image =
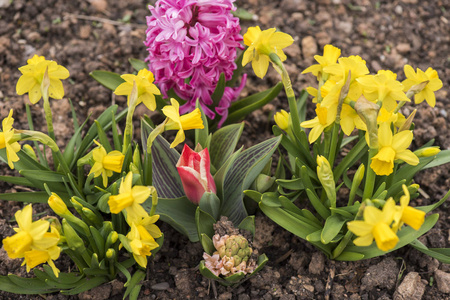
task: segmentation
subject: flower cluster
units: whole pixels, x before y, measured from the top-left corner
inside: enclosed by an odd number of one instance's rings
[[[251,274],[257,266],[255,261],[251,258],[252,248],[249,247],[247,239],[240,235],[227,235],[221,236],[217,234],[213,236],[213,243],[216,250],[211,257],[208,253],[204,253],[203,257],[205,260],[205,266],[215,275],[231,276],[237,273]]]
[[[368,132],[368,143],[370,147],[378,150],[370,165],[377,175],[390,175],[393,171],[395,160],[403,161],[411,165],[417,165],[419,161],[416,155],[407,149],[412,142],[413,134],[409,129],[413,115],[408,121],[398,110],[415,94],[416,104],[425,100],[434,107],[435,101],[434,91],[442,87],[442,83],[438,77],[436,72],[430,68],[425,72],[418,69],[416,74],[410,65],[404,67],[406,78],[402,83],[396,80],[397,75],[388,70],[380,70],[376,75],[370,75],[365,61],[360,56],[339,57],[341,50],[331,45],[325,45],[323,56],[318,55],[314,56],[318,63],[304,70],[303,73],[311,73],[318,78],[320,88],[316,89],[311,87],[307,90],[314,98],[317,116],[313,119],[300,123],[303,128],[312,128],[309,134],[310,143],[316,142],[323,132],[334,124],[338,124],[346,135],[350,135],[355,128]]]
[[[225,75],[225,80],[230,80],[235,69],[236,49],[242,49],[239,20],[230,13],[235,9],[233,5],[234,0],[207,1],[191,0],[170,0],[166,1],[158,0],[154,6],[149,6],[151,16],[147,17],[148,30],[145,44],[148,48],[149,55],[146,61],[149,63],[149,69],[155,74],[155,81],[159,86],[163,94],[167,99],[169,90],[173,89],[178,96],[187,101],[180,109],[182,114],[193,110],[198,98],[203,110],[208,117],[213,119],[216,113],[222,116],[221,125],[227,116],[229,106],[232,101],[236,100],[246,81],[244,77],[241,84],[238,88],[225,87],[224,95],[213,112],[211,108],[213,101],[211,97],[222,73]]]
[[[374,239],[379,249],[384,251],[388,251],[394,248],[399,240],[396,234],[401,228],[404,223],[416,230],[420,229],[425,219],[425,212],[409,206],[410,194],[407,187],[403,185],[404,194],[400,199],[400,206],[396,205],[393,198],[388,199],[381,210],[373,206],[368,206],[364,208],[363,216],[364,220],[351,221],[347,223],[348,229],[359,237],[353,241],[356,246],[367,246],[371,245]]]

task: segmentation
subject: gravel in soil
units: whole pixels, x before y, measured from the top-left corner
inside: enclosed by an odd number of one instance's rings
[[[243,33],[250,26],[258,25],[262,28],[276,27],[294,37],[295,43],[286,50],[288,58],[286,64],[297,94],[306,86],[315,84],[313,76],[301,75],[300,71],[313,63],[313,56],[322,53],[324,45],[330,43],[342,49],[343,56],[358,55],[363,57],[372,73],[382,69],[389,69],[398,74],[400,81],[404,78],[402,67],[407,63],[424,70],[431,67],[437,70],[445,86],[437,94],[437,107],[431,108],[424,103],[417,106],[415,137],[412,148],[419,147],[432,138],[443,149],[450,149],[449,113],[450,57],[450,0],[423,1],[413,0],[376,1],[322,0],[315,1],[297,0],[251,0],[237,2],[237,6],[244,8],[258,16],[259,20],[242,22]],[[88,1],[32,0],[0,1],[0,115],[3,119],[13,107],[17,126],[26,126],[25,104],[29,102],[26,96],[16,96],[14,87],[20,75],[17,68],[25,64],[27,59],[36,53],[67,67],[72,76],[64,84],[67,98],[71,98],[80,119],[90,114],[89,123],[111,104],[125,105],[125,97],[116,97],[89,77],[89,72],[100,69],[127,74],[133,70],[127,60],[130,57],[145,59],[146,51],[143,42],[145,34],[146,1],[92,0]],[[450,292],[450,267],[407,247],[382,257],[358,262],[335,262],[327,259],[313,247],[279,227],[266,217],[258,213],[255,242],[271,261],[261,272],[235,289],[216,286],[218,299],[448,299]],[[140,299],[208,299],[214,297],[214,285],[199,274],[197,265],[202,255],[201,245],[192,243],[165,224],[159,224],[167,237],[162,249],[152,260],[140,295]],[[271,137],[272,116],[276,110],[288,107],[282,92],[272,103],[248,116],[242,142],[245,148]],[[449,169],[447,165],[422,172],[414,180],[422,186],[422,195],[414,204],[427,205],[440,199],[450,186]],[[76,296],[48,295],[46,299],[122,299],[124,278],[119,276],[117,280]],[[449,247],[449,205],[445,202],[438,211],[441,220],[421,241],[431,247]],[[60,145],[64,145],[72,133],[70,108],[68,99],[52,102],[56,133]],[[13,216],[22,204],[2,201],[0,205],[0,240],[12,234]],[[270,69],[264,81],[250,75],[243,95],[263,90],[279,81],[278,73]],[[28,276],[19,261],[9,260],[2,248],[0,252],[0,275],[11,273]],[[31,107],[36,128],[45,130],[41,103]],[[1,299],[31,299],[34,297],[16,295],[0,292]],[[22,188],[1,183],[0,192],[16,192]],[[64,256],[57,261],[57,266],[66,271],[70,267]],[[34,205],[35,211],[50,212],[46,205]],[[413,106],[406,105],[403,112],[407,114],[413,110]],[[1,174],[13,174],[6,167]],[[308,117],[313,117],[313,109],[309,107]],[[248,74],[254,74],[248,66]]]

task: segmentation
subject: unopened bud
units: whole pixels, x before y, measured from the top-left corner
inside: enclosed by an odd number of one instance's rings
[[[111,248],[109,248],[106,252],[106,257],[107,259],[112,260],[115,258],[115,250]]]
[[[404,131],[405,130],[409,130],[413,121],[415,115],[417,111],[417,109],[415,109],[408,117],[403,124],[399,129],[398,132]]]
[[[84,207],[83,206],[82,211],[85,217],[93,223],[99,226],[102,225],[102,220],[90,209],[86,207]]]
[[[429,82],[429,80],[425,80],[427,81],[424,81],[411,87],[407,92],[406,95],[409,99],[410,98],[414,95],[421,92],[426,87]]]
[[[111,231],[106,240],[105,248],[109,248],[110,247],[117,242],[119,236],[117,232],[115,231]]]
[[[62,223],[65,237],[69,248],[72,250],[76,251],[81,252],[85,250],[85,246],[83,241],[80,237],[76,232],[64,218],[62,221]]]
[[[33,160],[38,161],[37,157],[34,150],[30,145],[26,144],[24,144],[22,148],[27,155],[33,159]]]
[[[317,160],[317,173],[319,180],[324,188],[325,191],[332,207],[336,207],[336,190],[333,172],[331,167],[327,159],[323,156],[318,155]]]
[[[58,215],[62,217],[64,217],[67,215],[71,214],[66,205],[63,201],[56,193],[52,193],[48,200],[48,204],[54,212]]]
[[[256,179],[255,182],[255,190],[259,192],[259,193],[263,193],[267,191],[272,186],[275,181],[275,177],[273,177],[263,174],[259,174]]]
[[[287,131],[289,122],[290,114],[284,110],[280,110],[282,111],[276,113],[274,116],[274,120],[278,127],[285,131]]]
[[[377,120],[378,114],[380,107],[376,104],[367,100],[363,95],[357,101],[354,108],[357,113],[360,117],[366,124],[369,136],[369,143],[371,148],[378,148],[378,131]]]
[[[428,157],[437,155],[440,151],[439,147],[427,147],[425,148],[424,148],[414,151],[414,154],[418,157]]]

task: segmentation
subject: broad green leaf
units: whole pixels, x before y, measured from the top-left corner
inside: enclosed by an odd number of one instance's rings
[[[137,71],[139,71],[143,69],[148,69],[148,66],[146,62],[139,59],[131,58],[128,59],[128,60],[132,67]]]
[[[197,206],[192,203],[184,196],[183,197],[174,199],[159,198],[157,207],[156,214],[160,215],[160,219],[170,225],[175,229],[181,233],[189,237],[190,241],[195,242],[199,240],[196,226],[195,217]],[[151,208],[151,200],[147,200],[147,201],[143,203],[143,207],[149,212]]]
[[[257,203],[259,203],[261,200],[262,194],[256,191],[250,190],[245,190],[244,193],[245,195]]]
[[[112,72],[100,70],[95,70],[88,74],[98,82],[107,88],[113,91],[122,83],[126,81],[122,79],[119,74]]]
[[[274,87],[265,91],[258,93],[235,102],[230,106],[229,110],[229,114],[226,121],[224,125],[229,124],[236,122],[250,113],[259,108],[260,108],[274,99],[282,89],[283,85],[281,82]]]
[[[254,237],[255,233],[255,216],[247,216],[238,226],[239,229],[243,230],[247,230],[251,232]]]
[[[214,132],[211,139],[210,156],[210,160],[212,165],[217,169],[221,168],[223,164],[227,161],[234,151],[241,135],[244,127],[244,123],[242,123],[225,126]]]
[[[346,222],[347,220],[338,215],[332,215],[326,219],[321,235],[321,242],[325,244],[327,244],[331,242],[339,233],[342,227]]]
[[[207,235],[203,233],[201,234],[200,235],[200,242],[205,252],[209,254],[210,255],[212,255],[216,250],[213,243],[211,238]]]
[[[282,207],[282,205],[279,200],[278,198],[278,194],[273,192],[267,192],[263,194],[262,193],[261,202],[270,207]]]
[[[218,219],[220,217],[219,213],[220,209],[220,200],[215,193],[207,192],[205,192],[200,200],[199,204],[199,208],[205,212],[211,215],[214,219]]]
[[[198,234],[198,238],[200,241],[201,235],[201,234],[205,234],[209,237],[212,238],[214,234],[214,230],[213,226],[216,222],[216,221],[212,216],[205,212],[200,209],[200,207],[197,207],[195,214],[195,218],[196,226]]]
[[[158,195],[162,198],[167,198],[172,199],[181,197],[185,195],[179,175],[175,165],[179,159],[180,155],[175,149],[171,148],[169,143],[161,136],[157,136],[152,145],[152,169],[153,173],[152,175],[153,185],[158,192]],[[143,149],[147,148],[146,143],[148,136],[153,129],[144,119],[141,123],[142,124],[141,128],[143,132]]]
[[[276,182],[278,185],[284,188],[291,190],[304,190],[304,186],[301,178],[296,178],[292,179],[286,179],[288,180],[281,179],[277,179]]]
[[[242,152],[237,158],[226,174],[224,184],[224,197],[222,200],[221,213],[226,216],[235,224],[239,224],[247,215],[243,202],[243,191],[247,189],[259,174],[273,154],[280,142],[281,137],[274,137],[250,148]]]

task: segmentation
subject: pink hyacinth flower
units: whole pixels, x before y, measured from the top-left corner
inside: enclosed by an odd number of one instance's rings
[[[218,106],[214,108],[211,96],[215,90],[221,74],[225,75],[225,80],[230,80],[236,67],[235,61],[237,54],[237,49],[244,49],[240,42],[244,39],[240,34],[239,19],[231,14],[231,11],[236,9],[233,4],[234,0],[157,0],[154,7],[149,5],[151,16],[147,17],[146,45],[149,55],[146,60],[164,97],[168,99],[168,91],[171,89],[186,102],[180,109],[181,115],[194,110],[197,98],[205,114],[212,120],[218,114],[222,117],[219,124],[219,128],[227,117],[230,104],[237,99],[245,81],[238,88],[226,87],[226,91]]]
[[[207,148],[197,153],[185,144],[180,157],[176,165],[178,172],[180,176],[185,193],[188,199],[195,204],[198,205],[202,197],[205,192],[216,193],[216,188],[214,180],[210,172],[210,156]]]

